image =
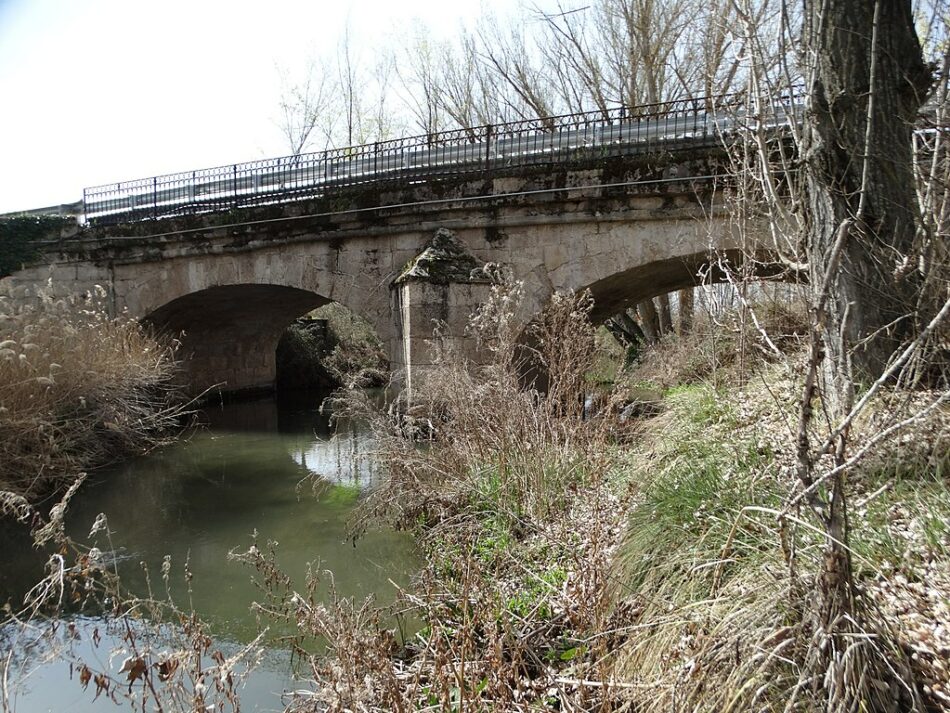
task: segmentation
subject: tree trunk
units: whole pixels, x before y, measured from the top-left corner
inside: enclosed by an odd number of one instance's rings
[[[608,319],[605,323],[605,327],[615,339],[621,347],[626,348],[631,346],[645,343],[646,339],[644,333],[639,325],[624,311]]]
[[[638,303],[637,310],[642,330],[647,344],[654,344],[659,340],[660,334],[660,328],[659,319],[656,308],[652,299],[648,299]]]
[[[673,331],[670,301],[668,293],[659,296],[656,300],[658,307],[660,334],[663,335],[669,334]]]
[[[915,29],[909,0],[805,0],[802,45],[808,97],[801,153],[804,171],[806,246],[820,344],[824,354],[822,397],[835,423],[851,408],[855,379],[875,379],[883,372],[892,353],[915,331],[919,279],[913,254],[917,217],[912,160],[913,124],[930,80]],[[846,667],[862,670],[846,653],[853,645],[856,619],[845,491],[846,473],[840,472],[826,483],[825,554],[820,593],[819,630],[825,640],[819,647],[820,678],[826,691],[828,711],[854,710],[865,692],[842,686]],[[836,463],[843,462],[848,440],[845,432],[837,445]],[[811,408],[803,402],[803,414]]]
[[[678,334],[682,336],[688,333],[692,326],[694,311],[694,288],[687,288],[678,292]]]
[[[806,221],[811,284],[820,289],[839,226],[847,220],[854,223],[841,251],[840,263],[830,286],[824,341],[831,372],[840,376],[849,354],[857,377],[876,378],[897,346],[913,331],[917,282],[912,253],[916,226],[916,210],[912,164],[912,134],[914,121],[932,76],[923,60],[912,17],[910,0],[882,0],[856,3],[851,0],[804,0],[803,48],[809,85],[803,149],[807,198]]]

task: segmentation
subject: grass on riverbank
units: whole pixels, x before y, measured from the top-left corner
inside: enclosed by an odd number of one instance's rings
[[[50,284],[26,294],[0,294],[0,490],[8,490],[33,500],[66,486],[83,470],[154,446],[180,419],[177,396],[170,384],[175,367],[173,348],[151,338],[131,319],[109,316],[104,303],[105,291],[85,296],[58,296]]]
[[[513,339],[502,327],[488,340],[496,357],[489,366],[471,371],[450,359],[408,413],[376,420],[390,459],[391,481],[368,503],[368,513],[415,529],[428,558],[417,587],[403,598],[407,609],[424,624],[419,634],[403,644],[382,630],[368,609],[344,602],[328,607],[300,600],[289,609],[303,626],[338,642],[331,656],[311,659],[317,690],[296,702],[302,711],[327,704],[329,710],[568,710],[823,711],[823,682],[809,677],[817,580],[823,554],[822,537],[807,513],[794,504],[794,430],[800,368],[796,320],[782,309],[775,319],[790,326],[787,339],[766,341],[757,326],[734,333],[731,349],[744,349],[743,359],[718,342],[713,353],[699,354],[706,332],[656,345],[628,377],[634,393],[650,392],[656,402],[637,419],[620,424],[613,414],[628,385],[610,394],[601,413],[586,419],[580,409],[594,339],[582,320],[584,299],[564,298],[548,317],[558,327],[538,336],[545,363],[567,365],[546,396],[521,389],[511,362]],[[950,648],[950,487],[947,480],[948,413],[937,408],[908,435],[883,441],[852,470],[852,546],[865,630],[854,646],[856,677],[868,651],[876,651],[895,668],[912,670],[914,688],[885,691],[893,710],[950,710],[946,661]],[[891,393],[881,395],[855,426],[855,442],[864,443],[935,396]],[[504,325],[505,301],[518,298],[501,292],[475,323]],[[423,450],[406,433],[432,439]]]
[[[797,491],[793,430],[800,387],[798,355],[792,354],[787,362],[759,366],[756,376],[726,392],[703,382],[669,389],[663,399],[664,413],[645,426],[629,472],[638,490],[616,564],[617,600],[638,612],[633,623],[637,633],[627,638],[618,655],[615,676],[633,684],[632,702],[663,710],[728,711],[763,710],[823,710],[822,682],[809,679],[812,620],[824,551],[822,537],[802,507],[788,506]],[[950,710],[950,673],[944,663],[950,653],[950,487],[947,442],[950,437],[950,410],[937,409],[902,437],[884,441],[851,470],[851,549],[867,638],[856,648],[880,652],[895,670],[910,667],[915,689],[884,691],[895,709]],[[889,394],[880,398],[855,428],[858,444],[935,399],[935,394]]]

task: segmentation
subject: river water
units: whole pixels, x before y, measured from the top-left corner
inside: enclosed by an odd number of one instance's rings
[[[394,600],[395,584],[405,585],[420,564],[407,536],[384,528],[372,528],[355,543],[348,535],[347,524],[360,496],[379,474],[370,454],[372,437],[357,424],[341,422],[333,433],[326,417],[318,414],[313,402],[286,407],[270,399],[209,408],[204,415],[207,425],[187,439],[143,457],[93,474],[73,501],[66,527],[75,538],[89,542],[89,531],[100,512],[106,514],[110,535],[97,534],[95,544],[115,557],[124,583],[136,593],[147,593],[146,567],[153,592],[166,592],[160,571],[165,556],[171,556],[170,592],[179,604],[190,601],[198,615],[210,625],[210,634],[226,655],[255,638],[260,628],[250,604],[262,597],[247,566],[227,559],[229,550],[245,551],[256,537],[259,548],[274,540],[280,568],[294,578],[298,591],[303,591],[308,564],[331,571],[338,594],[360,598],[373,594],[382,605]],[[9,704],[16,712],[118,710],[104,697],[94,701],[94,686],[84,691],[65,663],[55,661],[35,668],[13,688]],[[240,690],[242,711],[281,711],[280,692],[296,686],[289,653],[276,644]],[[0,573],[0,601],[16,601],[42,571],[42,564],[21,532],[0,532],[5,564]],[[93,617],[75,621],[81,632],[103,624]],[[184,573],[186,560],[193,575],[190,596]],[[20,646],[0,635],[0,647]]]

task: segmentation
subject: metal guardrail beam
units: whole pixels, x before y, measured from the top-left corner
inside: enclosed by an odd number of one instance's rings
[[[748,119],[736,94],[717,97],[679,100],[663,103],[452,130],[424,136],[414,136],[364,145],[170,174],[86,188],[83,193],[83,213],[90,224],[114,224],[281,203],[321,196],[332,190],[363,185],[437,180],[509,169],[674,150],[687,150],[720,142],[724,134]],[[793,121],[801,106],[796,93],[776,99],[761,116],[753,117],[759,126],[781,127]]]

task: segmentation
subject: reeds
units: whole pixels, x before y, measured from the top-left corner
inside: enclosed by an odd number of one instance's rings
[[[95,293],[79,296],[58,296],[52,283],[35,289],[17,288],[17,293],[0,293],[0,489],[18,493],[32,500],[69,484],[80,471],[154,446],[178,421],[180,414],[171,380],[175,367],[173,345],[160,343],[144,332],[136,322],[123,316],[110,316],[105,304],[106,292],[97,286]]]

